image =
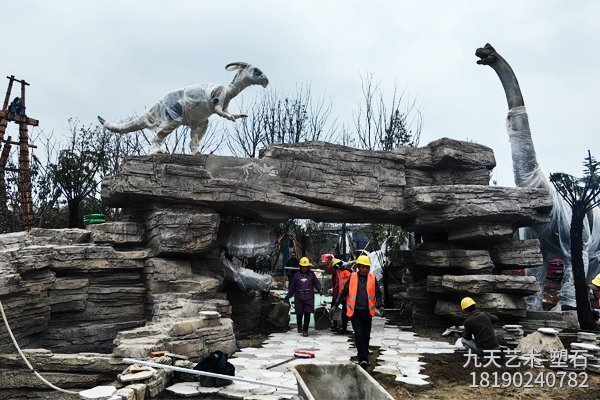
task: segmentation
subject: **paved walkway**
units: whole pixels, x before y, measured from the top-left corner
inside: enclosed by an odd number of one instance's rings
[[[294,330],[283,333],[275,333],[270,335],[260,348],[242,348],[231,357],[230,362],[236,366],[236,376],[261,381],[288,386],[296,387],[296,380],[290,369],[295,365],[307,363],[326,364],[340,364],[350,362],[350,358],[357,355],[351,338],[343,335],[333,335],[328,330],[322,331],[310,330],[308,337],[303,337]],[[384,318],[374,317],[370,345],[381,347],[375,371],[396,375],[396,381],[411,384],[422,385],[427,384],[427,376],[420,373],[424,363],[419,360],[420,355],[427,353],[452,353],[456,348],[450,344],[417,337],[415,333],[403,330],[396,326],[387,325]],[[232,398],[251,400],[269,400],[292,399],[298,392],[241,382],[235,382],[231,385],[221,388],[202,388],[196,383],[188,382],[167,388],[167,390],[178,391],[184,390],[190,393],[215,393]],[[293,357],[294,350],[305,350],[315,354],[315,359],[296,359],[277,367],[267,370],[266,367]]]

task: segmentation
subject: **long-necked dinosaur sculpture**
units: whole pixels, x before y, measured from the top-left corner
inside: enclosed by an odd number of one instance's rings
[[[476,56],[480,58],[477,63],[483,65],[489,65],[498,75],[505,91],[509,110],[506,123],[510,142],[515,182],[517,186],[545,188],[552,194],[553,206],[550,223],[526,229],[524,234],[527,238],[539,238],[544,261],[556,258],[561,259],[564,265],[564,273],[558,306],[576,307],[573,273],[571,266],[570,237],[571,209],[549,182],[538,164],[523,98],[517,79],[511,67],[495,50],[489,43],[476,50]],[[600,211],[597,207],[588,216],[583,232],[584,244],[583,258],[588,283],[600,270]],[[547,274],[546,265],[529,271],[538,278],[542,291],[529,299],[528,304],[531,309],[542,309],[543,289]]]

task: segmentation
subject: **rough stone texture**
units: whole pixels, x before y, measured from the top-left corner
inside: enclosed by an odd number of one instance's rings
[[[282,220],[290,218],[311,218],[317,220],[357,222],[409,222],[416,219],[415,224],[419,225],[423,212],[435,208],[446,207],[445,212],[434,221],[424,220],[423,226],[440,223],[455,211],[459,213],[451,220],[453,229],[466,225],[465,220],[484,222],[504,222],[516,226],[546,221],[551,204],[546,191],[538,189],[519,189],[463,185],[484,183],[481,177],[473,178],[473,170],[485,170],[486,176],[494,163],[491,151],[482,151],[483,146],[471,146],[469,151],[461,152],[462,142],[449,150],[444,147],[454,142],[446,139],[432,144],[428,150],[403,149],[404,155],[397,152],[371,152],[318,142],[271,146],[260,160],[217,156],[156,155],[132,158],[123,163],[119,175],[104,179],[102,197],[112,206],[129,207],[151,203],[169,206],[177,204],[209,208],[228,215],[248,216],[265,220]],[[418,171],[410,184],[424,185],[419,188],[409,188],[405,179],[405,163],[411,159],[411,170]],[[423,193],[438,193],[427,199],[423,199]],[[448,186],[424,186],[433,183],[443,183]],[[420,155],[430,153],[420,165]],[[430,171],[431,179],[422,178],[426,171]],[[468,171],[466,178],[458,178],[462,171]],[[528,194],[532,199],[528,202],[521,201]],[[466,212],[469,207],[473,210],[472,215]],[[434,198],[437,204],[427,204]]]
[[[429,275],[426,279],[426,286],[427,292],[436,293],[446,293],[446,290],[442,285],[443,276],[433,275]]]
[[[452,242],[465,243],[472,245],[483,245],[483,246],[499,242],[503,242],[508,240],[513,236],[513,231],[511,224],[501,223],[481,223],[473,226],[469,226],[457,229],[450,228],[448,231],[448,240]]]
[[[533,332],[523,338],[517,347],[517,351],[523,354],[530,353],[537,354],[541,354],[549,359],[552,352],[563,350],[565,349],[559,337],[555,335],[547,335],[540,332]]]
[[[499,267],[520,269],[530,267],[539,266],[543,264],[543,259],[540,250],[540,244],[538,239],[533,239],[531,240],[519,240],[509,241],[501,244],[495,245],[489,248],[490,254],[495,265]]]
[[[406,158],[405,171],[407,186],[424,186],[444,184],[468,184],[489,185],[490,172],[496,164],[492,149],[479,144],[442,138],[420,148],[406,147],[400,147],[393,150],[393,152],[401,154]]]
[[[147,232],[148,246],[153,249],[159,254],[191,254],[203,252],[208,250],[216,244],[216,242],[220,219],[220,215],[213,213],[208,213],[196,212],[192,210],[180,209],[172,209],[170,210],[156,210],[151,212],[146,221],[146,228]]]
[[[150,352],[164,350],[174,353],[184,355],[192,359],[198,359],[206,356],[212,352],[218,350],[231,354],[236,351],[235,338],[231,319],[226,318],[215,319],[216,323],[198,322],[195,330],[193,325],[183,328],[176,322],[163,321],[159,323],[150,323],[146,326],[126,331],[119,332],[114,341],[115,346],[113,354],[118,357],[128,357],[132,358],[147,357]],[[171,336],[172,331],[179,334],[176,336]]]
[[[92,353],[70,354],[57,354],[45,349],[22,349],[25,355],[32,365],[40,372],[49,371],[72,373],[118,373],[128,366],[119,359],[110,354]],[[1,368],[7,368],[11,369],[24,367],[23,361],[19,355],[13,351],[12,353],[0,354],[0,364]]]
[[[460,276],[444,275],[442,281],[442,287],[449,292],[456,292],[470,294],[493,293],[504,293],[526,295],[535,293],[540,290],[539,285],[534,276],[485,275],[466,275]]]
[[[165,319],[198,317],[198,311],[207,310],[222,311],[228,317],[231,313],[229,304],[225,298],[225,294],[217,292],[223,281],[221,277],[212,275],[212,276],[201,275],[196,272],[201,271],[208,274],[210,270],[199,268],[193,268],[190,260],[157,258],[151,258],[146,261],[144,269],[144,280],[147,291],[146,296],[146,312],[149,318],[156,322]]]
[[[107,222],[100,224],[95,224],[87,225],[86,229],[91,232],[91,240],[95,243],[104,243],[122,245],[142,244],[145,243],[144,234],[145,236],[145,227],[141,224],[130,222]]]
[[[489,253],[485,250],[463,250],[457,249],[427,250],[417,249],[415,257],[415,263],[419,266],[424,266],[434,268],[446,269],[451,268],[458,268],[466,273],[474,274],[479,273],[490,273],[494,265],[491,260]]]
[[[472,296],[476,303],[479,310],[486,311],[501,317],[525,317],[526,313],[526,305],[525,301],[522,297],[505,294],[494,293],[492,294],[484,294]],[[435,307],[435,313],[439,315],[457,318],[465,318],[460,308],[460,298],[457,297],[454,301],[438,300]]]
[[[90,240],[90,234],[87,230],[75,228],[55,229],[32,228],[29,232],[29,236],[33,239],[35,245],[62,245],[81,243],[88,243]]]
[[[404,195],[407,212],[414,217],[406,227],[409,231],[428,232],[446,232],[481,223],[500,223],[509,224],[513,227],[533,225],[548,221],[548,215],[552,205],[550,196],[544,190],[528,188],[511,188],[465,185],[454,185],[452,186],[436,186],[407,188]]]

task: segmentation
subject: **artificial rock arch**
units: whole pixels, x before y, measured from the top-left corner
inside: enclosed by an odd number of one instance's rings
[[[163,349],[197,358],[218,349],[233,352],[236,346],[230,317],[231,305],[220,288],[224,278],[220,259],[214,255],[222,215],[241,216],[263,222],[275,222],[293,218],[308,218],[318,221],[393,223],[423,235],[425,241],[407,261],[418,278],[408,289],[415,323],[437,321],[432,315],[453,316],[458,312],[458,299],[465,294],[473,295],[483,308],[489,308],[511,320],[526,317],[524,297],[540,289],[534,277],[497,275],[504,268],[537,266],[542,263],[538,241],[512,241],[514,228],[547,222],[552,203],[546,190],[538,188],[510,188],[489,186],[489,175],[496,163],[491,149],[480,144],[441,139],[420,148],[400,148],[390,152],[365,151],[322,142],[272,146],[258,159],[252,159],[209,155],[156,155],[128,158],[117,175],[104,179],[101,196],[110,206],[122,208],[126,221],[92,225],[86,230],[35,230],[0,236],[0,299],[8,312],[17,340],[30,348],[46,348],[56,353],[103,352],[90,362],[83,357],[69,369],[63,365],[66,356],[43,351],[30,353],[49,371],[60,375],[72,387],[87,387],[107,381],[106,372],[123,368],[117,357],[142,357],[154,349]],[[22,366],[13,354],[0,354],[0,364],[14,371],[0,382],[0,396],[27,386],[27,378],[19,379],[14,370]],[[14,352],[4,328],[0,326],[0,353]],[[198,311],[219,311],[221,318],[198,318]]]

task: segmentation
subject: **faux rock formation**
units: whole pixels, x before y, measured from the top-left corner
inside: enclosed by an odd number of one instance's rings
[[[519,294],[523,295],[535,293],[539,290],[539,286],[534,277],[530,276],[487,275],[467,275],[459,276],[445,275],[442,280],[442,287],[449,292],[455,292],[468,294],[499,293]]]
[[[415,263],[419,266],[442,269],[457,268],[461,270],[473,273],[486,271],[490,273],[494,266],[488,252],[484,250],[461,250],[457,249],[443,250],[424,250],[418,249],[416,252]]]
[[[0,296],[20,345],[32,348],[44,346],[57,352],[107,352],[109,357],[145,357],[152,351],[167,351],[198,359],[218,349],[231,354],[236,348],[235,333],[248,332],[267,320],[274,305],[265,305],[256,290],[244,291],[228,282],[223,260],[216,255],[224,244],[219,235],[222,216],[250,217],[264,223],[302,217],[328,221],[394,223],[417,232],[425,240],[416,253],[398,252],[395,257],[400,272],[406,266],[401,286],[412,303],[413,323],[444,325],[444,318],[433,318],[435,310],[441,317],[454,315],[461,294],[473,295],[483,308],[496,308],[504,316],[514,318],[524,316],[522,297],[540,289],[532,277],[489,275],[519,258],[517,266],[538,261],[529,244],[510,242],[514,228],[548,221],[550,202],[544,189],[488,187],[489,174],[495,163],[491,149],[477,144],[442,139],[421,148],[404,148],[389,152],[372,152],[319,142],[272,146],[258,159],[200,155],[153,155],[126,159],[116,176],[105,178],[101,189],[104,202],[121,208],[126,221],[92,225],[86,230],[33,230],[29,233],[0,235]],[[121,388],[122,394],[156,396],[164,387],[169,377],[160,371],[141,386]],[[106,374],[82,371],[67,379],[75,387],[111,383]],[[10,391],[0,390],[0,397],[14,397],[24,373],[10,371],[0,365]],[[7,335],[0,327],[0,353],[14,351]],[[47,372],[61,374],[60,368]],[[210,317],[206,310],[221,317]]]
[[[543,265],[542,255],[540,251],[540,245],[537,239],[531,240],[520,240],[510,241],[495,245],[489,248],[490,254],[495,265],[499,267],[510,268],[525,268]]]
[[[521,297],[513,295],[495,293],[491,294],[484,294],[471,296],[477,304],[478,310],[487,311],[501,317],[505,317],[512,318],[517,317],[521,318],[526,316],[526,307],[525,300]],[[460,309],[460,299],[457,298],[453,301],[438,300],[434,309],[435,314],[445,316],[457,318],[464,318]]]
[[[543,355],[549,359],[551,354],[557,351],[564,350],[564,346],[557,335],[548,335],[536,331],[524,337],[518,345],[516,350],[522,354],[530,353]]]
[[[104,179],[102,193],[104,200],[114,207],[143,207],[149,204],[182,205],[213,209],[222,214],[241,216],[280,221],[290,218],[307,218],[326,221],[409,223],[411,227],[423,228],[444,226],[456,229],[470,221],[504,222],[514,227],[547,221],[550,204],[546,191],[537,189],[519,189],[484,186],[480,179],[472,180],[467,176],[450,182],[435,178],[406,180],[408,162],[414,163],[410,169],[433,175],[437,172],[450,169],[455,175],[476,169],[488,171],[496,163],[483,155],[492,153],[485,146],[469,144],[464,147],[470,151],[459,150],[464,143],[445,139],[429,145],[430,160],[417,167],[417,155],[423,153],[423,149],[404,149],[400,152],[372,152],[319,142],[272,146],[258,159],[215,156],[157,155],[132,158],[123,163],[119,175]],[[456,147],[446,155],[443,149],[452,142]],[[477,152],[480,157],[471,159],[471,164],[464,161]],[[445,186],[426,186],[434,183],[449,185]]]

